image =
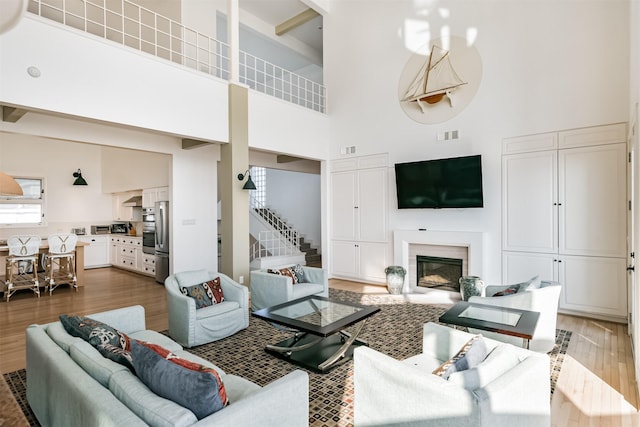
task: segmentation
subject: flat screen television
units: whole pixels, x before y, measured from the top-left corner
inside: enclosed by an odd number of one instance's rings
[[[483,207],[482,168],[480,155],[421,161],[395,164],[395,172],[398,209],[429,208],[433,209],[448,208],[476,208]]]

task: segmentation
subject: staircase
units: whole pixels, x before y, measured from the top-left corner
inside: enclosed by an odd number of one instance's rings
[[[265,221],[274,230],[266,233],[261,232],[258,240],[252,239],[251,259],[281,254],[282,253],[274,254],[264,248],[273,247],[273,244],[263,240],[274,240],[273,235],[276,234],[284,241],[286,246],[285,252],[290,253],[304,253],[304,258],[307,266],[321,266],[321,255],[317,253],[317,249],[311,247],[310,243],[304,241],[304,237],[300,236],[299,232],[288,224],[276,213],[251,197],[250,204],[255,213]]]
[[[322,262],[321,255],[317,253],[317,248],[312,248],[310,243],[304,241],[304,237],[300,237],[300,251],[305,253],[305,257],[306,265],[313,267],[322,267]]]

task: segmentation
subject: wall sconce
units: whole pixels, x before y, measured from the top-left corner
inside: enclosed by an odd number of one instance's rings
[[[76,178],[74,182],[73,181],[73,185],[87,185],[87,184],[86,180],[82,177],[81,171],[79,168],[76,173],[75,171],[73,174],[73,177]]]
[[[257,189],[254,183],[251,178],[251,176],[249,172],[249,170],[246,170],[244,174],[241,173],[237,175],[238,180],[243,181],[247,176],[247,182],[243,185],[242,189],[245,190],[255,190]]]
[[[23,191],[21,187],[14,178],[0,171],[0,196],[23,196]]]

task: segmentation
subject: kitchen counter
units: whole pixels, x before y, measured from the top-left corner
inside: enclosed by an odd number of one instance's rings
[[[76,272],[77,282],[78,286],[84,286],[85,273],[84,266],[84,247],[89,244],[84,242],[78,241],[76,245],[76,254],[75,258],[76,264]],[[9,250],[5,240],[4,242],[0,242],[0,256],[2,267],[3,272],[5,263],[4,259],[8,254]],[[45,238],[40,245],[40,253],[47,253],[49,248],[48,242]],[[0,290],[3,290],[4,283],[2,283]]]

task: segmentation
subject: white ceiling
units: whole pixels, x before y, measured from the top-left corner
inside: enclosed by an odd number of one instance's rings
[[[263,21],[273,26],[275,31],[276,26],[304,11],[310,7],[299,0],[240,0],[239,7]],[[321,53],[323,48],[322,37],[322,15],[315,18],[287,32],[288,36],[295,38],[311,47]]]

